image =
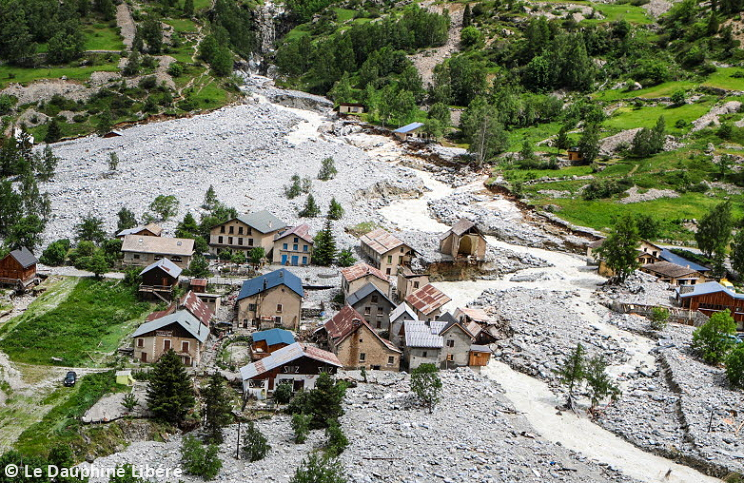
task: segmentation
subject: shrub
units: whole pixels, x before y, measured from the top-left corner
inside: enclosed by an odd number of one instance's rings
[[[717,364],[722,362],[735,343],[736,324],[729,311],[725,310],[714,314],[710,317],[709,321],[694,331],[692,346],[701,356],[705,362],[712,364]]]
[[[650,319],[651,323],[651,328],[654,330],[663,330],[667,325],[669,317],[669,310],[665,308],[661,307],[653,307],[651,313]]]
[[[246,434],[244,439],[245,443],[243,450],[246,456],[251,462],[258,461],[264,458],[271,448],[267,441],[266,437],[260,432],[253,421],[249,421]]]
[[[186,471],[189,474],[202,477],[207,480],[215,479],[222,466],[222,462],[218,457],[219,448],[215,445],[202,445],[197,439],[189,435],[184,437],[181,449],[181,460]]]
[[[292,384],[284,382],[286,383],[280,383],[276,388],[273,397],[275,402],[279,404],[288,404],[292,397]]]
[[[327,439],[325,447],[326,456],[333,458],[337,458],[345,450],[349,443],[348,439],[343,432],[342,428],[338,422],[332,422],[326,429],[326,435]]]
[[[348,483],[343,469],[338,460],[321,457],[314,453],[298,467],[290,483]]]
[[[180,77],[183,73],[183,67],[180,63],[176,62],[172,63],[171,63],[168,69],[168,74],[172,76],[173,77]]]
[[[51,266],[58,266],[63,265],[67,257],[67,254],[70,248],[70,241],[67,239],[61,239],[51,243],[43,252],[40,258],[40,260],[43,264]]]
[[[312,419],[312,415],[297,413],[299,414],[293,414],[291,422],[291,426],[294,432],[294,442],[297,444],[301,444],[305,442],[309,433],[310,423]]]
[[[127,393],[124,397],[123,401],[122,402],[122,406],[129,412],[131,412],[139,403],[139,402],[133,393]]]
[[[327,181],[334,178],[337,172],[333,158],[329,157],[322,160],[321,168],[318,174],[317,178],[323,181]]]

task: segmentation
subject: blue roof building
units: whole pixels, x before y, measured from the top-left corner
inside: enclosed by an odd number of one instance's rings
[[[690,261],[680,256],[673,253],[668,249],[664,248],[660,254],[660,258],[666,261],[703,273],[710,271],[710,268],[706,267]]]
[[[273,346],[279,344],[284,344],[289,345],[295,342],[294,336],[290,331],[276,328],[253,333],[252,337],[254,342],[266,341],[265,342],[267,346]]]
[[[239,301],[243,299],[260,293],[278,286],[283,285],[296,293],[301,297],[304,297],[304,293],[301,279],[285,268],[283,268],[264,275],[245,281],[238,296],[237,300]]]
[[[298,330],[302,311],[301,305],[304,292],[301,279],[285,268],[283,268],[244,282],[236,301],[238,312],[238,325],[243,328],[254,327],[262,329],[284,328]]]

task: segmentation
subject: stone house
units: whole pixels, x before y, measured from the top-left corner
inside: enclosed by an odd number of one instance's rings
[[[266,357],[240,368],[240,372],[243,383],[243,390],[245,395],[262,400],[267,398],[279,384],[286,383],[291,384],[293,391],[313,389],[320,374],[324,372],[335,374],[337,369],[343,366],[337,357],[333,353],[300,343],[295,342],[272,353]]]
[[[429,138],[428,134],[423,130],[424,124],[420,122],[414,122],[396,129],[393,132],[395,137],[402,141],[427,141]]]
[[[123,238],[128,235],[141,236],[151,236],[160,237],[164,229],[158,225],[154,223],[150,223],[146,225],[123,230],[116,235],[117,238]]]
[[[407,295],[430,283],[428,274],[422,273],[416,273],[407,267],[398,270],[397,278],[396,299],[401,303]]]
[[[360,114],[364,113],[364,105],[357,103],[339,103],[338,110],[339,114]]]
[[[362,252],[372,261],[372,265],[379,269],[386,275],[396,276],[399,268],[404,267],[409,265],[415,253],[413,249],[403,242],[382,228],[378,228],[364,235],[360,239]]]
[[[472,261],[481,261],[485,260],[487,244],[485,238],[473,222],[467,219],[461,218],[446,232],[440,236],[440,250],[443,254],[451,256],[455,260],[462,258]]]
[[[148,236],[125,235],[124,237],[121,250],[123,254],[123,264],[129,266],[141,266],[146,267],[154,262],[163,259],[168,259],[181,269],[188,268],[189,264],[194,253],[194,239],[169,238]]]
[[[389,332],[389,315],[395,307],[395,304],[381,291],[373,283],[369,283],[347,297],[347,304],[360,313],[370,326],[379,331],[384,332]]]
[[[430,322],[432,331],[436,331],[443,341],[443,346],[439,356],[439,363],[442,368],[446,369],[454,367],[460,367],[469,365],[470,353],[470,349],[474,339],[471,333],[449,313],[444,313],[439,320]]]
[[[244,282],[236,302],[238,313],[238,325],[243,328],[254,327],[261,329],[268,329],[276,327],[297,330],[300,322],[302,300],[304,293],[301,279],[286,269],[283,268]]]
[[[426,321],[432,321],[439,317],[444,306],[452,300],[449,297],[431,284],[427,284],[414,292],[408,295],[405,300],[415,312],[419,320]]]
[[[413,310],[404,301],[390,313],[389,317],[390,323],[389,338],[396,346],[401,347],[405,345],[405,336],[404,327],[405,321],[414,320],[418,320],[418,318]]]
[[[202,301],[194,291],[189,291],[178,300],[170,304],[165,310],[151,313],[147,316],[146,321],[151,321],[183,310],[187,311],[204,325],[209,328],[214,314],[209,305]]]
[[[38,283],[37,270],[37,265],[38,261],[31,251],[24,247],[19,248],[21,249],[14,250],[0,260],[0,285],[11,286],[23,290],[33,284]]]
[[[340,269],[341,277],[341,285],[345,300],[350,295],[369,283],[373,284],[382,292],[386,294],[390,294],[390,283],[388,277],[380,270],[365,263],[358,263],[352,266]]]
[[[422,364],[429,363],[439,366],[440,356],[444,343],[443,338],[430,326],[424,322],[416,320],[417,321],[405,321],[404,326],[405,340],[404,357],[408,364],[409,370],[413,370]]]
[[[694,285],[708,281],[707,277],[696,270],[669,262],[665,261],[644,265],[639,270],[656,276],[660,282],[664,282],[674,286]]]
[[[185,310],[180,310],[144,323],[131,335],[134,340],[134,359],[146,363],[156,363],[164,353],[171,349],[175,351],[185,365],[196,366],[200,363],[204,345],[209,335],[209,327],[204,325],[201,321]]]
[[[367,322],[359,313],[347,304],[333,317],[326,322],[321,330],[325,332],[327,343],[331,350],[339,359],[346,368],[357,368],[364,367],[368,369],[398,371],[402,352],[390,341],[381,337]]]
[[[280,233],[275,236],[273,247],[273,263],[276,264],[296,266],[305,266],[310,264],[314,242],[312,237],[309,233],[310,227],[306,224],[302,224],[297,226],[291,227]]]
[[[266,210],[247,215],[241,215],[236,218],[215,226],[210,229],[209,245],[211,254],[216,254],[225,250],[232,252],[243,251],[248,257],[248,252],[255,247],[264,247],[266,258],[271,255],[274,245],[274,237],[286,228],[287,224]]]
[[[152,300],[161,300],[167,302],[171,300],[174,287],[177,285],[182,269],[168,259],[164,258],[149,265],[139,273],[143,282],[139,286],[138,292],[141,297]]]

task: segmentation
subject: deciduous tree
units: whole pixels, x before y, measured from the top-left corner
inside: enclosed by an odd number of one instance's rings
[[[728,309],[721,312],[714,313],[706,323],[696,329],[693,333],[692,347],[697,351],[705,362],[712,364],[718,364],[724,361],[728,353],[735,344],[736,324]]]
[[[443,386],[438,374],[438,369],[434,364],[426,363],[420,365],[411,371],[411,377],[410,382],[411,390],[428,410],[431,415],[435,406],[439,403],[442,387]]]
[[[602,244],[596,251],[602,261],[614,274],[615,279],[622,282],[638,267],[637,250],[640,240],[635,220],[630,214],[624,214],[614,225],[609,234]]]

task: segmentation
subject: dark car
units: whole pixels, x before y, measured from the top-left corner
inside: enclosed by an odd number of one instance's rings
[[[77,380],[77,374],[73,371],[69,371],[66,375],[64,379],[63,384],[65,387],[71,387],[75,385]]]

